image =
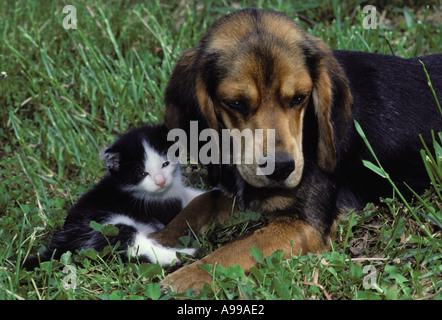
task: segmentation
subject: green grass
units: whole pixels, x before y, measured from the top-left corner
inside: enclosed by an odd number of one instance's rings
[[[320,0],[307,2],[277,1],[241,1],[233,3],[226,1],[155,1],[137,2],[118,0],[73,3],[77,7],[78,29],[63,29],[63,4],[59,2],[9,1],[0,8],[0,70],[8,74],[0,79],[0,299],[171,299],[174,293],[162,294],[157,283],[175,267],[164,269],[156,265],[133,262],[124,265],[110,247],[102,253],[86,250],[75,255],[65,254],[61,260],[44,263],[38,273],[20,270],[18,262],[28,255],[44,249],[53,231],[62,226],[68,208],[102,176],[102,166],[98,156],[100,149],[113,141],[115,135],[146,122],[162,122],[164,109],[162,103],[164,88],[174,64],[183,50],[196,44],[205,29],[219,17],[239,7],[255,6],[282,11],[300,23],[305,30],[324,39],[333,48],[385,53],[408,57],[441,52],[441,21],[433,14],[440,4],[435,0],[426,8],[418,2],[413,8],[378,5],[378,12],[387,9],[386,20],[374,30],[362,29],[362,10],[354,10],[358,1],[342,4]],[[380,208],[369,204],[364,211],[351,213],[340,222],[330,251],[319,255],[294,256],[285,261],[279,251],[267,258],[255,249],[251,250],[258,263],[247,277],[239,267],[208,266],[207,270],[215,274],[214,283],[218,290],[207,287],[197,296],[186,292],[185,297],[199,299],[442,299],[441,233],[436,221],[441,215],[440,181],[435,174],[434,182],[420,200],[405,204],[392,194]],[[227,242],[265,224],[264,219],[252,212],[233,219],[227,226],[215,225],[200,238],[186,237],[181,240],[198,248],[196,258],[202,257]],[[440,173],[440,155],[433,145],[423,155],[428,169]],[[204,172],[188,179],[196,186],[204,186]],[[376,280],[365,279],[375,271]]]

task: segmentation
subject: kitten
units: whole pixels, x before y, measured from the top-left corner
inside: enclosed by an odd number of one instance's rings
[[[164,266],[170,264],[175,258],[178,251],[192,255],[195,249],[188,249],[166,248],[149,238],[149,234],[161,229],[176,216],[187,203],[202,192],[197,190],[186,187],[182,184],[179,164],[171,164],[166,158],[167,150],[171,143],[167,141],[167,130],[165,125],[145,125],[123,135],[111,146],[102,151],[100,158],[105,162],[108,173],[101,181],[81,198],[69,212],[62,230],[55,232],[47,250],[38,256],[31,257],[24,262],[25,269],[31,270],[41,262],[50,260],[52,256],[57,260],[66,251],[75,252],[76,249],[91,248],[100,251],[109,244],[115,246],[120,241],[119,250],[126,250],[126,256],[138,256],[141,260],[153,263],[157,262]],[[111,224],[119,228],[119,232],[117,236],[104,237],[101,232],[95,230],[90,227],[90,221],[95,221],[103,225]]]

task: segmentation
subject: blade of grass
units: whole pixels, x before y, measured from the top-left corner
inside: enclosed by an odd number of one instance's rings
[[[440,189],[441,183],[441,173],[442,173],[441,169],[437,167],[432,167],[435,166],[436,162],[432,156],[421,136],[421,138],[424,146],[426,150],[427,151],[421,150],[421,156],[429,177],[434,188],[440,200],[442,200],[442,196],[439,189]]]
[[[420,60],[419,61],[421,64],[425,73],[427,79],[427,83],[433,95],[435,101],[439,110],[439,112],[442,118],[442,109],[440,105],[439,101],[437,97],[434,89],[430,78],[424,63]]]
[[[373,172],[377,173],[380,172],[382,177],[388,180],[391,185],[400,198],[407,208],[430,239],[434,240],[433,236],[419,218],[416,213],[394,183],[391,179],[388,174],[383,168],[375,153],[372,148],[359,123],[355,119],[354,123],[357,131],[363,140],[376,162],[377,166],[376,170]],[[372,164],[368,167],[371,171],[375,165],[371,163]],[[442,250],[440,247],[439,250],[442,254]],[[365,161],[364,164],[365,165],[368,161]]]

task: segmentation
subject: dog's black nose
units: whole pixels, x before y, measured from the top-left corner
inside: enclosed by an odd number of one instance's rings
[[[290,156],[286,154],[282,153],[276,153],[275,156],[274,170],[272,174],[266,175],[269,179],[276,181],[280,181],[284,180],[294,171],[295,167],[295,163],[294,159]],[[266,163],[258,165],[261,167],[264,167],[268,164]]]

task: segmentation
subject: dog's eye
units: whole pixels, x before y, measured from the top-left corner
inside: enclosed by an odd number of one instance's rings
[[[238,100],[233,100],[231,101],[223,101],[224,104],[231,109],[237,111],[241,113],[245,113],[247,112],[246,107],[244,103]]]
[[[307,96],[306,94],[298,94],[300,95],[296,95],[293,99],[291,103],[291,108],[295,108],[295,107],[303,102]]]

